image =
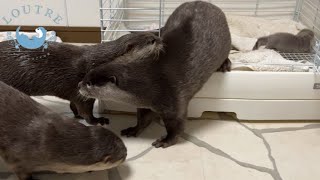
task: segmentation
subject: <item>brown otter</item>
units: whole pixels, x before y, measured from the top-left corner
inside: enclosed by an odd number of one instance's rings
[[[187,114],[187,108],[190,100],[202,87],[212,74],[222,67],[228,67],[228,57],[231,45],[231,39],[228,25],[224,14],[221,9],[214,5],[206,2],[197,1],[185,3],[178,7],[168,19],[163,29],[162,38],[164,45],[164,49],[158,57],[154,55],[150,55],[138,60],[131,56],[125,56],[119,57],[109,64],[99,66],[90,71],[79,85],[80,87],[80,93],[86,96],[107,100],[123,102],[136,105],[138,108],[138,125],[122,131],[122,135],[129,136],[135,136],[150,124],[150,118],[144,118],[149,114],[154,112],[161,116],[164,122],[168,134],[152,144],[156,147],[167,147],[176,143],[179,135],[183,132],[184,124]]]
[[[280,52],[287,53],[311,53],[312,49],[312,45],[314,37],[314,32],[308,29],[303,29],[296,35],[295,35],[288,33],[276,33],[268,36],[260,37],[257,41],[253,49],[254,50],[258,49],[261,46],[265,46],[265,48],[269,49],[273,49]]]
[[[30,176],[32,172],[45,171],[51,171],[61,173],[69,172],[74,173],[107,169],[116,166],[125,160],[127,153],[126,147],[120,138],[110,131],[101,127],[95,126],[88,127],[69,118],[63,117],[33,100],[27,95],[0,81],[0,156],[7,162],[9,166],[18,176],[20,180],[27,180]]]
[[[89,70],[103,63],[109,62],[120,56],[133,53],[137,56],[153,49],[149,49],[160,41],[158,37],[150,33],[138,33],[136,34],[126,35],[114,41],[90,46],[78,46],[61,43],[50,43],[49,47],[45,52],[33,51],[24,49],[19,53],[14,46],[9,43],[13,41],[0,42],[0,80],[29,95],[53,95],[71,101],[70,106],[76,117],[84,117],[89,124],[108,123],[108,119],[104,118],[95,118],[92,113],[93,105],[95,100],[87,98],[79,94],[78,89],[78,84]]]

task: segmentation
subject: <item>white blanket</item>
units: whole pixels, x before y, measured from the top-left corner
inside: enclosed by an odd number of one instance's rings
[[[230,53],[229,59],[232,61],[233,65],[232,70],[270,71],[305,72],[310,70],[309,66],[312,66],[312,64],[307,62],[296,62],[284,59],[280,54],[275,51],[271,50],[264,49],[252,51],[252,49],[256,42],[259,37],[265,36],[279,32],[286,32],[290,33],[295,34],[301,30],[306,27],[292,20],[285,19],[273,20],[266,19],[254,17],[227,15],[227,18],[231,34],[233,48],[234,47],[240,51]]]
[[[314,64],[307,62],[304,61],[298,62],[284,59],[281,55],[273,50],[265,49],[260,49],[258,50],[245,52],[233,51],[230,53],[229,58],[232,62],[232,69],[234,70],[257,71],[261,71],[284,72],[309,72],[311,68],[308,68]]]
[[[8,32],[0,32],[0,42],[3,41],[9,40],[8,39]],[[20,32],[20,34],[22,33],[26,35],[30,38],[35,35],[37,35],[37,33],[35,32]],[[52,37],[52,32],[54,31],[48,31],[46,34],[46,40],[47,40]],[[12,37],[15,38],[16,38],[16,32],[14,31],[8,31],[10,32]],[[56,42],[62,42],[61,38],[57,36],[56,38]]]

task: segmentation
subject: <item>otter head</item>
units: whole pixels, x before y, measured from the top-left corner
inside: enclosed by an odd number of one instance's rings
[[[129,78],[128,73],[129,67],[123,64],[104,64],[90,71],[79,84],[79,91],[81,95],[92,98],[97,98],[103,100],[109,101],[126,103],[131,104],[135,102],[136,100],[134,96],[127,92],[128,87],[132,87],[132,83],[136,82],[134,79],[132,82],[132,78],[135,78],[133,74]]]
[[[90,134],[90,138],[86,139],[82,139],[80,138],[77,142],[81,148],[81,143],[83,143],[83,149],[80,148],[78,152],[82,154],[82,163],[74,164],[66,162],[62,162],[51,165],[44,170],[52,171],[60,173],[82,173],[90,171],[100,171],[108,169],[115,167],[124,162],[127,156],[127,150],[125,145],[121,139],[116,135],[112,132],[108,130],[101,127],[94,126],[89,127]],[[73,156],[79,158],[79,155]],[[91,148],[86,148],[89,146]],[[39,169],[42,171],[44,169]]]
[[[127,34],[123,36],[116,40],[118,42],[116,43],[124,44],[125,46],[125,53],[122,55],[128,57],[129,55],[129,58],[125,58],[127,62],[128,61],[132,61],[145,58],[152,57],[158,57],[158,56],[163,49],[163,44],[160,37],[159,37],[152,33],[148,32],[138,32],[140,33],[135,33]]]
[[[94,127],[90,127],[91,133],[95,142],[96,147],[95,148],[95,154],[98,159],[98,165],[107,169],[117,166],[121,163],[124,162],[127,156],[127,149],[125,145],[121,139],[116,135],[112,132],[106,129],[101,127],[93,126]]]
[[[312,39],[313,39],[315,35],[314,36],[314,32],[308,29],[302,29],[297,35],[297,36],[302,37],[306,37],[311,40]]]

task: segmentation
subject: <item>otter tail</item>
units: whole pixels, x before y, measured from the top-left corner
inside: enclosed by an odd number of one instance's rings
[[[260,37],[257,41],[253,48],[253,50],[257,50],[260,46],[262,46],[266,45],[268,41],[268,37]]]
[[[231,71],[231,66],[232,64],[229,58],[227,58],[219,68],[217,71],[220,72],[227,72]]]

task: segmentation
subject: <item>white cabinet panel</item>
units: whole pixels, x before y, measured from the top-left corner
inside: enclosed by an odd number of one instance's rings
[[[68,20],[69,26],[88,27],[98,27],[100,26],[99,21],[100,16],[99,15],[99,0],[66,0],[68,16]]]
[[[0,0],[0,25],[14,25],[35,26],[39,25],[46,26],[67,26],[67,17],[65,5],[65,0],[7,0]]]

